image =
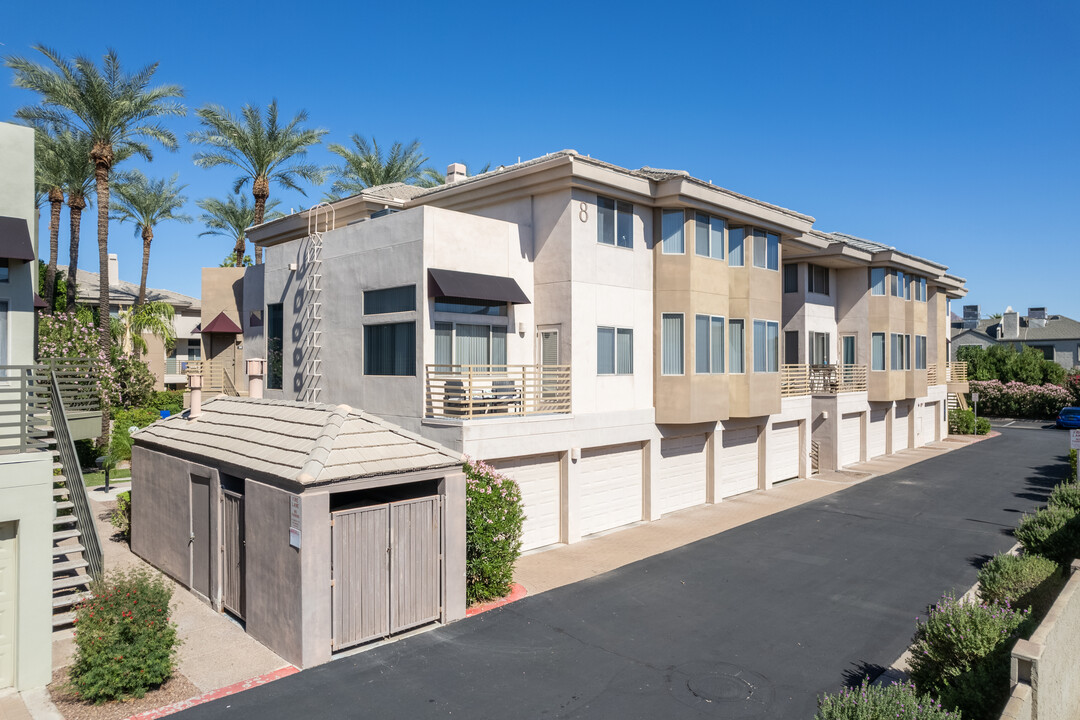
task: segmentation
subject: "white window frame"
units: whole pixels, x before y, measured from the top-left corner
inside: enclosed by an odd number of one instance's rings
[[[807,269],[807,292],[828,297],[831,296],[831,285],[830,270],[828,267],[814,264],[808,264]],[[814,279],[814,270],[821,270],[824,274],[824,290],[817,288]]]
[[[779,373],[779,359],[780,331],[779,322],[760,319],[752,319],[752,347],[754,348],[752,352],[752,372],[759,374]],[[765,331],[766,355],[764,364],[766,369],[762,370],[757,370],[756,365],[757,360],[756,343],[756,338],[757,328],[759,324],[764,325]],[[776,351],[774,357],[775,363],[770,364],[769,360],[768,335],[769,326],[775,326],[776,330]],[[775,365],[775,369],[770,369],[771,365]]]
[[[686,211],[680,208],[666,208],[661,210],[661,241],[662,253],[666,255],[686,255]],[[667,239],[665,235],[664,222],[666,217],[677,213],[682,217],[682,222],[680,223],[678,236],[681,241],[682,249],[678,251],[668,249]]]
[[[746,364],[747,351],[746,340],[747,336],[745,324],[746,322],[745,318],[730,318],[726,320],[728,328],[727,331],[728,335],[726,348],[727,362],[728,363],[727,370],[729,374],[746,374]],[[742,352],[737,355],[732,350],[731,334],[734,327],[740,327],[742,336],[741,340]],[[739,361],[740,369],[735,371],[732,367],[732,363],[737,357]]]
[[[633,203],[602,195],[597,195],[596,207],[597,211],[597,244],[612,247],[632,250],[634,243],[634,207]],[[604,242],[601,236],[601,230],[599,221],[601,201],[610,201],[613,205],[613,243]],[[619,223],[620,213],[628,214],[630,225],[629,245],[620,244],[619,231]]]
[[[694,255],[722,261],[726,258],[727,226],[726,218],[701,212],[695,212],[694,219]],[[698,218],[705,218],[706,231],[707,254],[702,254],[698,248]],[[713,225],[714,221],[720,222],[719,234],[719,240],[717,241]],[[719,255],[715,254],[719,246]]]
[[[923,335],[915,335],[914,368],[917,370],[927,370],[927,336]]]
[[[687,356],[686,349],[686,331],[685,314],[680,312],[668,313],[666,312],[661,314],[661,352],[660,356],[661,374],[665,376],[684,376],[686,373]],[[667,372],[664,368],[663,358],[664,356],[664,349],[667,343],[663,333],[664,319],[668,317],[677,317],[681,319],[682,338],[680,339],[682,347],[681,362],[681,368],[680,372]]]
[[[884,297],[889,295],[889,273],[887,268],[880,268],[870,268],[870,292],[871,296],[875,296]],[[876,272],[881,272],[881,292],[875,292],[875,284],[874,276]]]
[[[726,256],[729,267],[746,267],[745,259],[747,242],[747,231],[750,226],[737,226],[734,228],[728,227],[726,233],[728,238],[727,251]],[[741,236],[740,240],[738,241],[739,249],[738,255],[741,260],[737,263],[733,263],[731,259],[732,255],[732,231],[737,229]]]
[[[624,376],[633,375],[634,371],[633,366],[633,329],[631,328],[608,325],[597,326],[597,376]],[[612,330],[612,343],[613,345],[611,355],[613,362],[613,368],[611,372],[601,372],[599,367],[600,335],[600,330]],[[619,361],[620,357],[618,351],[619,344],[618,339],[620,332],[630,334],[630,358],[629,363],[630,369],[625,372],[619,372],[620,365]]]
[[[701,314],[694,315],[695,322],[694,331],[694,374],[724,374],[727,360],[726,342],[727,324],[724,316]],[[708,333],[705,342],[705,351],[708,370],[703,371],[699,370],[697,365],[701,349],[697,332],[697,322],[699,318],[707,318]],[[714,325],[715,321],[719,321],[720,327],[720,356],[719,370],[715,369],[717,364],[712,352]]]
[[[888,334],[883,332],[871,332],[870,368],[871,372],[884,372],[888,370],[889,366],[888,355],[889,357],[889,341]],[[874,359],[875,345],[874,338],[880,335],[882,339],[881,364],[881,368],[875,367]]]
[[[809,364],[830,364],[831,360],[831,333],[818,331],[809,331],[808,344],[808,358]],[[824,338],[824,348],[826,356],[823,363],[818,363],[814,362],[814,357],[818,344],[818,340],[823,336]]]
[[[501,323],[489,323],[434,319],[432,327],[433,333],[437,331],[437,325],[451,325],[450,342],[451,361],[449,367],[461,364],[456,362],[457,346],[457,329],[459,325],[488,326],[488,360],[487,365],[491,367],[505,367],[509,365],[509,343],[510,329],[509,325]],[[501,328],[505,331],[507,338],[507,363],[492,363],[491,357],[494,346],[493,335],[493,328]],[[496,316],[477,316],[477,319],[487,317],[498,317]],[[436,362],[432,363],[441,366],[446,364]]]

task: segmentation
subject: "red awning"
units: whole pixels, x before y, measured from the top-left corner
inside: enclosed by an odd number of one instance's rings
[[[209,323],[200,331],[203,333],[223,333],[238,334],[244,331],[222,311]]]
[[[34,309],[41,309],[49,307],[46,302],[36,293],[34,293]]]

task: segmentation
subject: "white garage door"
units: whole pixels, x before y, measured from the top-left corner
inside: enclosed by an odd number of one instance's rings
[[[665,438],[661,439],[659,469],[659,501],[661,513],[667,513],[705,503],[707,498],[706,435],[696,435],[687,437],[673,438]]]
[[[840,419],[839,435],[839,466],[843,467],[860,462],[861,457],[862,413],[848,413],[842,415]]]
[[[17,581],[16,570],[16,522],[11,522],[0,523],[0,690],[14,685],[14,658],[15,648],[14,643]]]
[[[560,542],[560,472],[558,456],[552,454],[494,461],[489,463],[499,471],[515,480],[521,489],[522,501],[526,517],[523,525],[522,550],[529,550]]]
[[[909,425],[910,405],[904,404],[897,404],[895,407],[895,413],[893,421],[893,438],[892,453],[909,447]]]
[[[581,508],[580,531],[583,536],[642,520],[642,453],[639,443],[599,448],[583,449],[579,463],[578,474],[581,491]]]
[[[766,440],[767,463],[769,482],[774,483],[799,477],[800,467],[800,425],[798,421],[774,424]]]
[[[885,455],[887,451],[887,421],[888,409],[871,409],[868,426],[867,447],[867,457],[872,458]]]
[[[758,489],[758,446],[757,439],[758,431],[755,427],[738,430],[724,430],[723,435],[721,459],[718,469],[720,476],[720,495],[725,497]]]
[[[939,403],[926,403],[920,410],[921,418],[921,433],[920,444],[927,444],[936,441],[936,420]]]

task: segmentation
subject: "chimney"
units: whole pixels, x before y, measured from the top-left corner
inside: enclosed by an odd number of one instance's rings
[[[108,253],[108,263],[109,285],[111,287],[115,287],[119,285],[118,268],[118,256],[114,253]]]
[[[1019,339],[1019,314],[1009,306],[1003,314],[1001,320],[1001,326],[1000,339],[1009,340],[1014,340]]]
[[[467,170],[466,165],[459,163],[451,163],[447,169],[445,183],[448,185],[463,180],[467,177]]]
[[[189,374],[188,381],[190,393],[190,401],[188,415],[189,420],[196,419],[201,413],[201,398],[202,378],[202,374]]]
[[[1047,313],[1045,307],[1037,307],[1035,308],[1029,308],[1027,314],[1029,327],[1046,327]]]
[[[980,306],[976,305],[965,305],[963,308],[963,323],[962,325],[964,329],[974,329],[978,324],[980,317]]]
[[[246,361],[248,377],[248,394],[250,398],[259,399],[263,397],[265,366],[265,360],[259,359],[250,359]]]

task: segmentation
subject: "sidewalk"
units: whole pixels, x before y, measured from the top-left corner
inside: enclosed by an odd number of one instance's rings
[[[840,471],[827,471],[809,478],[785,482],[767,491],[756,491],[725,499],[716,504],[700,506],[666,515],[658,521],[646,522],[592,537],[570,545],[560,545],[521,556],[515,568],[514,579],[531,595],[590,578],[654,555],[660,554],[759,519],[826,496],[877,476],[889,473],[999,434],[993,433],[988,436],[950,436],[939,442],[850,466]]]

